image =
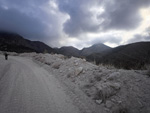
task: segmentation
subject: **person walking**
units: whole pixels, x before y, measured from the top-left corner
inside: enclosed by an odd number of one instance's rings
[[[9,59],[8,58],[8,54],[6,52],[5,54],[5,60]]]

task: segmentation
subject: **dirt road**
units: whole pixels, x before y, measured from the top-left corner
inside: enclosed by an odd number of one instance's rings
[[[66,94],[62,86],[56,78],[43,68],[38,65],[38,64],[34,63],[31,59],[19,57],[9,57],[8,61],[4,60],[3,56],[0,56],[0,108],[0,113],[83,113],[83,111],[81,112],[78,107],[74,104],[73,100]]]

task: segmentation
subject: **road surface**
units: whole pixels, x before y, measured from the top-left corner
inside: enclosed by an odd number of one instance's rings
[[[42,67],[32,61],[31,59],[27,58],[11,56],[8,60],[4,60],[3,56],[0,56],[0,113],[83,113],[83,111],[81,112],[78,107],[74,104],[73,100],[66,94],[61,84],[58,80]]]

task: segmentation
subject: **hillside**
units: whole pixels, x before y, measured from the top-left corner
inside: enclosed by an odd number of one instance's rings
[[[4,32],[0,32],[0,50],[4,51],[17,52],[21,53],[24,52],[35,52],[44,53],[42,52],[46,51],[50,53],[55,51],[50,47],[43,43],[38,41],[32,41],[25,39],[21,36],[17,34],[13,33]]]
[[[74,56],[75,57],[79,57],[80,55],[80,50],[78,50],[78,49],[71,46],[64,46],[66,47],[62,47],[58,49],[59,48],[55,49],[56,53],[64,55],[69,57]]]
[[[101,53],[105,51],[112,49],[111,48],[101,43],[97,43],[99,44],[95,44],[90,47],[86,48],[83,48],[80,53],[81,56],[86,56],[90,55],[94,53]]]
[[[56,54],[40,54],[32,53],[28,54],[24,53],[19,55],[22,57],[23,55],[23,58],[27,57],[32,57],[32,59],[46,69],[53,75],[49,76],[54,76],[62,82],[62,87],[65,83],[65,86],[70,90],[73,92],[69,92],[67,89],[67,94],[71,95],[71,99],[73,99],[74,104],[79,106],[80,108],[81,109],[85,109],[81,112],[82,113],[149,113],[150,111],[149,107],[150,105],[150,100],[149,96],[150,92],[150,81],[149,74],[148,70],[126,70],[106,67],[102,66],[103,65],[98,66],[88,62],[84,59],[72,57],[70,58],[66,58],[65,56]],[[85,110],[86,107],[86,111],[83,111]]]
[[[133,69],[131,68],[136,69],[142,68],[145,64],[149,64],[150,62],[150,42],[137,42],[139,43],[135,43],[122,46],[117,47],[105,52],[101,54],[92,54],[88,56],[87,55],[87,60],[89,61],[93,61],[95,60],[97,64],[106,64],[113,65],[118,68]]]
[[[79,57],[85,57],[91,54],[97,53],[101,53],[108,50],[111,50],[111,48],[101,43],[97,44],[95,44],[89,47],[85,48],[81,49],[83,50],[78,50],[78,49],[71,46],[67,46],[55,49],[56,53],[61,54],[67,56],[71,57],[69,56]]]

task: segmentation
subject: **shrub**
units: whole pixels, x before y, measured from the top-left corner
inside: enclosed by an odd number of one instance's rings
[[[103,103],[107,102],[105,101],[111,96],[106,93],[100,90],[95,94],[95,95],[94,99],[97,100],[102,100],[102,104]]]
[[[145,69],[147,70],[147,74],[150,78],[150,65],[145,65],[144,68]]]
[[[150,69],[147,70],[147,74],[150,78]]]
[[[129,109],[128,111],[127,107],[120,106],[118,107],[114,110],[113,109],[112,113],[129,113]]]

